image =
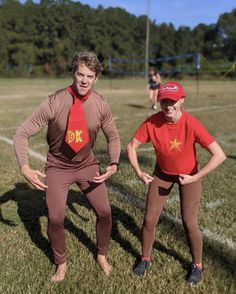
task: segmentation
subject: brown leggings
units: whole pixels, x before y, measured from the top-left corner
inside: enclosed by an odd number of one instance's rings
[[[55,262],[57,264],[63,264],[66,260],[66,253],[65,238],[64,225],[65,211],[68,192],[71,184],[76,183],[87,198],[97,215],[97,222],[96,226],[98,254],[106,255],[108,250],[108,245],[110,238],[112,221],[111,218],[111,210],[108,198],[107,190],[104,182],[101,184],[96,184],[91,181],[99,170],[99,165],[91,165],[80,170],[72,169],[71,170],[50,168],[46,170],[46,184],[48,187],[46,190],[46,200],[48,211],[48,234],[51,244]]]
[[[150,184],[147,197],[145,217],[142,229],[142,257],[150,257],[153,244],[155,237],[155,228],[160,216],[162,210],[169,197],[171,190],[176,182],[179,186],[182,221],[189,241],[192,258],[194,263],[200,263],[202,258],[202,237],[198,225],[198,215],[201,193],[201,181],[200,181],[185,185],[181,185],[179,182],[178,176],[165,174],[156,167],[154,174],[154,181]]]

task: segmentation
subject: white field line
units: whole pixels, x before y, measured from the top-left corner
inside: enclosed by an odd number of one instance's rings
[[[15,127],[4,127],[0,128],[0,131],[5,131],[12,130],[16,130],[17,129],[16,125]]]
[[[23,108],[18,108],[6,109],[2,109],[1,108],[0,113],[5,113],[3,114],[8,113],[17,113],[21,112],[20,113],[24,111],[31,111],[35,108],[33,107],[27,107]]]
[[[115,187],[110,185],[109,187],[110,191],[123,200],[124,200],[128,203],[143,211],[145,210],[145,201],[139,198],[135,197],[131,195],[125,194],[121,192]],[[215,233],[214,233],[207,229],[201,228],[201,229],[203,236],[213,241],[215,241],[227,246],[232,249],[236,249],[236,243],[231,239],[224,236],[219,235]],[[173,216],[167,212],[163,210],[161,215],[162,215],[168,219],[178,224],[182,225],[182,220],[178,218]]]
[[[38,143],[40,144],[36,144],[38,145],[33,148],[37,149],[41,149],[40,148],[48,146],[47,143]]]
[[[206,203],[205,207],[210,209],[215,208],[221,205],[225,202],[223,199],[218,199],[218,200],[209,202],[207,203]]]
[[[145,210],[145,201],[139,198],[122,192],[114,186],[113,185],[109,185],[109,190],[121,199],[124,200],[131,205],[136,207],[143,211]],[[222,244],[227,246],[232,249],[236,249],[236,244],[233,240],[217,234],[210,231],[210,230],[202,228],[201,230],[203,235],[209,239],[216,241]],[[163,217],[164,216],[168,219],[178,224],[182,224],[182,220],[176,217],[175,217],[168,213],[164,211],[162,213]],[[30,149],[29,152],[30,155],[45,162],[46,158],[46,157]],[[10,139],[6,137],[0,136],[0,140],[1,140],[11,145],[13,145],[13,141]]]
[[[1,93],[0,98],[0,100],[13,100],[20,99],[24,98],[22,99],[26,99],[30,98],[31,99],[35,97],[36,96],[29,93],[28,94],[26,93],[24,94],[18,94],[6,95],[2,95]],[[48,93],[49,92],[45,92],[45,93],[40,91],[41,97],[47,97]]]
[[[12,99],[25,97],[25,95],[23,94],[19,95],[21,94],[17,94],[13,95],[2,95],[1,94],[0,99]]]
[[[28,151],[29,155],[31,155],[31,156],[41,160],[44,161],[46,161],[46,156],[44,156],[40,154],[37,152],[36,152],[29,148]],[[11,145],[13,145],[13,140],[10,139],[6,137],[0,135],[0,140],[5,142]]]

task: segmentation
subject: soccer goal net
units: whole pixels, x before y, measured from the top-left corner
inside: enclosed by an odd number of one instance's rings
[[[190,53],[188,54],[170,56],[159,58],[150,58],[148,61],[148,65],[151,67],[155,67],[160,74],[164,76],[173,76],[179,74],[196,74],[196,72],[200,70],[200,53]],[[145,76],[145,71],[146,59],[134,59],[136,58],[129,59],[109,58],[109,72],[111,76]]]

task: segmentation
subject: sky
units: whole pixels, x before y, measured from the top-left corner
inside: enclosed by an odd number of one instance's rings
[[[231,12],[236,6],[236,0],[166,0],[99,0],[79,0],[83,4],[87,4],[93,8],[97,8],[100,3],[104,8],[113,7],[119,7],[123,8],[130,13],[137,16],[144,15],[148,15],[148,1],[149,3],[149,18],[156,21],[156,24],[167,23],[171,23],[177,28],[180,26],[186,26],[193,28],[199,24],[199,23],[203,23],[208,25],[216,23],[220,14],[227,12]]]

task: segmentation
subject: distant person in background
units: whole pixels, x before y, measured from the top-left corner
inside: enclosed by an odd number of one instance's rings
[[[50,71],[50,67],[48,63],[45,63],[44,66],[44,72],[45,76],[47,76],[48,78]]]
[[[153,68],[152,67],[149,71],[147,89],[147,93],[148,97],[152,103],[152,110],[156,110],[157,108],[157,100],[159,88],[160,88],[161,80],[160,74]]]
[[[73,80],[72,84],[49,95],[23,123],[18,129],[14,138],[14,144],[15,150],[22,174],[34,187],[40,190],[46,190],[46,200],[48,211],[48,234],[57,268],[51,279],[54,283],[64,279],[67,268],[67,261],[65,241],[64,222],[67,197],[70,185],[77,184],[92,206],[97,216],[96,230],[97,234],[97,260],[106,275],[110,275],[112,268],[106,259],[112,224],[111,212],[105,180],[117,171],[120,152],[120,139],[109,105],[103,97],[93,90],[93,86],[97,80],[102,66],[95,53],[81,52],[74,55],[71,68]],[[45,173],[30,168],[28,157],[28,140],[47,125],[47,140],[49,147],[46,164]],[[100,128],[105,135],[108,147],[109,163],[104,173],[100,173],[99,162],[92,151]],[[45,184],[40,178],[45,178]],[[84,255],[79,262],[83,262]]]
[[[155,236],[155,231],[160,215],[174,185],[177,184],[179,188],[182,220],[189,242],[190,250],[192,257],[192,263],[191,272],[187,281],[191,285],[195,285],[201,280],[203,268],[202,261],[202,236],[198,224],[198,216],[201,194],[201,178],[213,170],[223,162],[226,158],[224,152],[215,140],[198,120],[187,112],[183,111],[182,106],[184,102],[185,92],[182,86],[176,82],[169,82],[161,85],[158,97],[162,111],[152,115],[142,123],[136,132],[132,141],[128,144],[127,149],[129,159],[134,170],[139,179],[149,187],[146,203],[146,208],[142,232],[142,256],[141,260],[134,270],[135,275],[143,277],[146,271],[150,268],[151,262],[151,252]],[[140,169],[136,150],[141,144],[152,142],[155,150],[156,158],[156,163],[153,175],[150,175]],[[199,168],[196,153],[195,143],[208,150],[211,156],[208,162],[201,168]]]

